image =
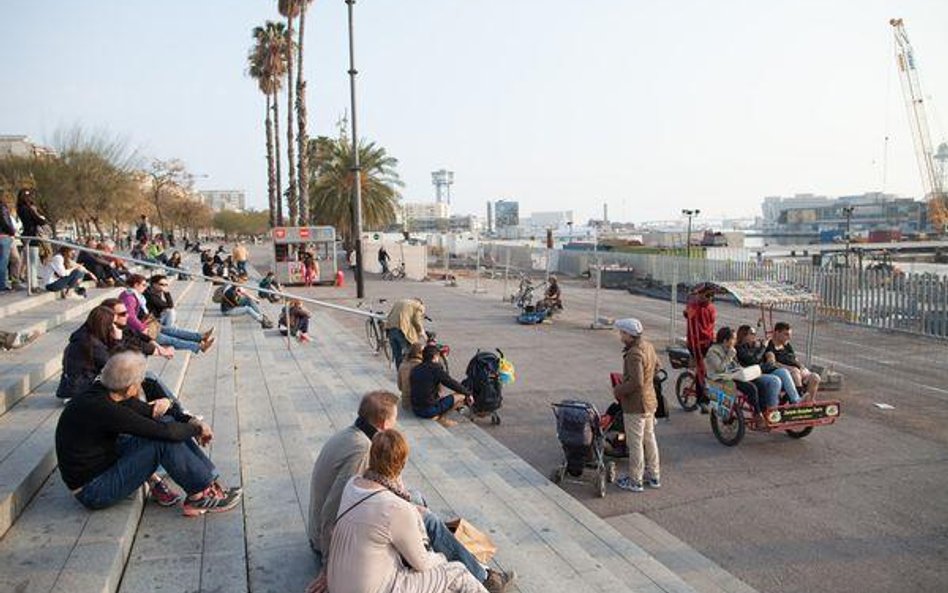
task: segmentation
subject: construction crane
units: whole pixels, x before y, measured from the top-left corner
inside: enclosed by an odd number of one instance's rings
[[[945,183],[940,171],[935,162],[935,156],[928,126],[925,106],[913,50],[904,26],[903,19],[890,19],[895,39],[895,50],[901,85],[906,105],[923,186],[927,196],[929,221],[934,229],[943,233],[948,225],[948,198],[945,193]]]

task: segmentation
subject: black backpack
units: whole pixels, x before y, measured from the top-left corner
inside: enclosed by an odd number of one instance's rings
[[[490,413],[500,408],[502,404],[502,387],[499,376],[500,357],[497,353],[486,351],[478,351],[470,361],[467,367],[466,377],[461,383],[472,392],[474,401],[472,409],[475,413]]]

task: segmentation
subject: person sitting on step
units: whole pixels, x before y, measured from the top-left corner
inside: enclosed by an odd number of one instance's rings
[[[220,305],[221,312],[226,316],[233,316],[248,315],[261,324],[262,329],[271,329],[274,323],[264,314],[260,311],[257,300],[239,286],[231,284],[225,288],[222,294]]]
[[[218,481],[218,472],[199,446],[208,444],[213,438],[212,428],[198,419],[184,414],[175,417],[166,415],[172,403],[164,398],[148,404],[138,399],[145,376],[145,358],[137,352],[124,352],[112,356],[105,365],[99,378],[82,394],[69,401],[58,420],[55,437],[58,465],[63,481],[80,503],[91,510],[106,508],[124,499],[147,482],[168,492],[176,503],[181,497],[168,486],[155,481],[155,473],[160,465],[186,493],[183,510],[186,517],[230,510],[240,502],[240,488],[225,489]]]
[[[268,271],[266,275],[259,282],[258,287],[263,290],[279,291],[283,291],[283,287],[275,280],[275,275],[273,271]],[[266,299],[272,303],[276,303],[281,301],[281,297],[278,295],[258,291],[258,297],[262,299]]]
[[[444,417],[448,412],[459,408],[470,401],[471,394],[469,390],[460,383],[455,380],[445,371],[441,361],[440,349],[437,345],[431,344],[424,347],[422,354],[422,362],[412,370],[410,374],[412,410],[416,416],[423,418],[436,419],[444,425],[449,427],[455,425],[456,421]],[[442,386],[446,387],[455,393],[442,396],[441,391]]]
[[[401,396],[401,402],[403,407],[407,409],[411,409],[411,371],[422,362],[422,354],[423,350],[426,345],[424,342],[414,342],[408,349],[407,355],[397,369],[398,375],[397,381]]]
[[[301,342],[309,342],[310,338],[308,333],[311,314],[302,304],[299,299],[291,299],[285,308],[281,308],[278,320],[278,328],[282,336],[290,335],[296,337]]]
[[[112,351],[122,340],[122,331],[115,326],[115,313],[113,308],[99,305],[90,311],[84,323],[70,335],[68,343],[64,351],[62,361],[62,371],[56,392],[56,396],[61,399],[68,399],[84,393],[93,383],[110,357]]]
[[[70,298],[85,299],[86,290],[79,285],[88,273],[93,281],[99,280],[84,267],[74,262],[74,250],[67,246],[59,248],[43,268],[41,281],[46,290],[50,292],[59,292],[62,298]]]
[[[429,543],[420,517],[401,481],[401,473],[407,462],[409,447],[403,435],[393,428],[376,434],[372,440],[368,468],[360,475],[350,479],[344,490],[336,523],[327,571],[328,587],[334,593],[368,593],[376,591],[402,591],[416,593],[480,593],[488,591],[460,562],[449,561],[442,555],[428,548]]]
[[[120,294],[119,298],[125,304],[128,311],[128,325],[134,329],[152,336],[160,345],[189,350],[193,353],[204,352],[214,343],[209,332],[201,333],[176,327],[172,325],[163,325],[150,314],[145,297],[147,281],[142,275],[134,274],[128,278],[128,287]],[[161,276],[155,283],[156,290],[163,291],[169,290],[167,277]]]
[[[398,414],[397,395],[384,391],[372,391],[362,397],[355,423],[334,434],[322,447],[313,468],[310,487],[310,501],[307,528],[310,545],[317,559],[317,576],[306,590],[310,593],[326,593],[327,572],[322,569],[331,555],[333,531],[344,489],[351,478],[361,474],[369,467],[369,455],[373,437],[379,432],[392,428],[396,425]],[[433,551],[442,554],[447,560],[461,562],[476,580],[483,584],[490,593],[503,593],[514,577],[513,573],[495,571],[484,566],[458,541],[440,518],[425,507],[419,506],[424,527]]]

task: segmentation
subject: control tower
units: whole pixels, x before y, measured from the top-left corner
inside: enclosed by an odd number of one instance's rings
[[[436,190],[436,202],[451,205],[451,186],[454,181],[454,172],[442,169],[431,173],[432,178],[432,182]]]

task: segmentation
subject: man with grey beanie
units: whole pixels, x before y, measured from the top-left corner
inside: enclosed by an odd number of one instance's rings
[[[652,344],[643,337],[643,326],[637,318],[618,319],[614,324],[623,345],[623,381],[614,387],[615,396],[622,406],[629,458],[629,475],[620,478],[617,482],[618,487],[631,492],[643,492],[645,484],[653,488],[660,488],[659,454],[654,432],[657,397],[653,383],[658,364],[658,357]]]

